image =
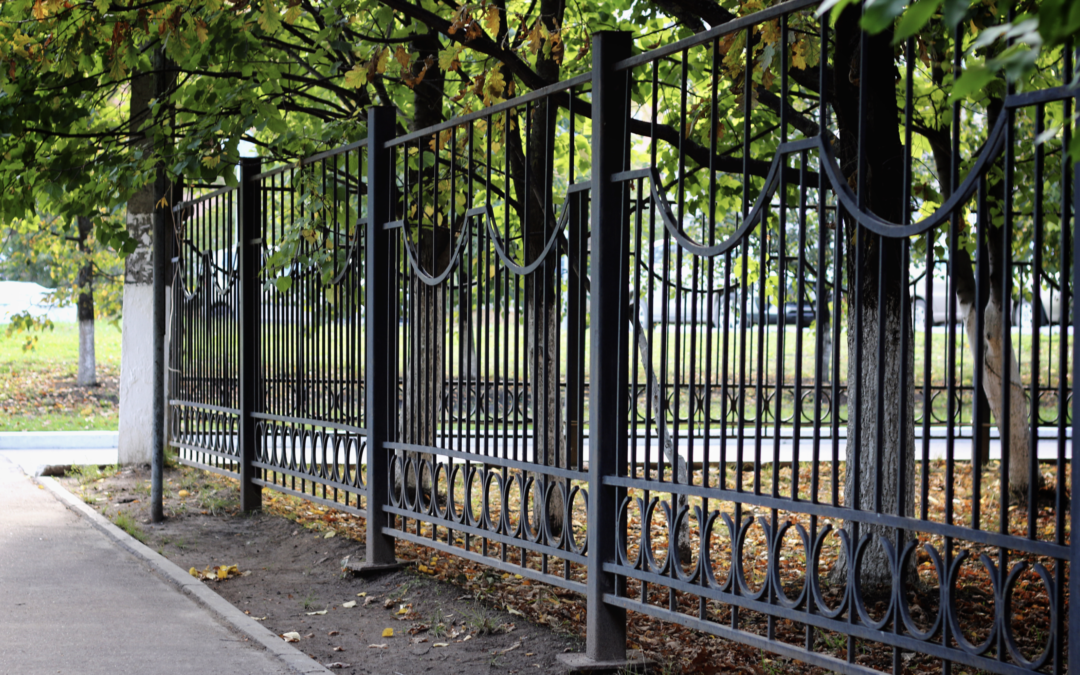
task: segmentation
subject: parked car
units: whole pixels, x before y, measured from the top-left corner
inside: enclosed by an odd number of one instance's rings
[[[949,284],[946,276],[947,264],[944,260],[934,264],[934,273],[931,279],[931,290],[930,303],[927,302],[925,271],[921,268],[913,268],[910,275],[913,324],[916,330],[925,325],[926,311],[932,311],[931,322],[934,326],[947,323],[949,300]],[[1013,282],[1014,298],[1011,311],[1012,326],[1028,327],[1032,325],[1034,308],[1033,304],[1029,298],[1022,298],[1021,290],[1030,294],[1030,278],[1014,277]],[[1059,324],[1064,305],[1063,295],[1060,290],[1042,285],[1039,295],[1040,326]],[[966,308],[958,304],[957,309],[957,322],[962,323],[966,318]]]
[[[783,308],[784,322],[786,326],[808,327],[817,320],[815,303],[804,299],[803,301],[785,301]],[[771,325],[779,324],[779,307],[773,304],[770,298],[766,298],[766,305],[763,313],[758,310],[758,298],[756,294],[747,300],[748,325],[766,324]],[[826,304],[823,314],[823,320],[828,322],[829,312]],[[796,294],[790,291],[787,297],[791,297]]]
[[[1039,318],[1040,326],[1059,325],[1067,303],[1061,290],[1044,286],[1040,287],[1038,308],[1040,313]],[[1035,306],[1033,302],[1028,298],[1014,300],[1012,314],[1012,325],[1027,328],[1033,326]],[[1069,305],[1067,321],[1071,323],[1072,309]],[[1029,287],[1024,288],[1030,293]]]

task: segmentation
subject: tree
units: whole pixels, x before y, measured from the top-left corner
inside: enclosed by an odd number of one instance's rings
[[[77,383],[83,386],[97,385],[94,343],[95,323],[98,317],[114,321],[120,317],[120,295],[122,286],[115,251],[98,243],[91,226],[91,218],[83,216],[68,223],[54,216],[43,215],[29,219],[16,219],[3,228],[4,248],[0,273],[7,278],[35,282],[52,289],[44,300],[49,304],[61,307],[76,305],[79,328],[79,349]],[[27,334],[27,346],[32,347],[37,338],[36,333],[51,327],[51,321],[28,313],[9,327],[9,333],[19,330]],[[116,217],[106,213],[103,218],[113,221]],[[43,212],[49,209],[43,204]]]

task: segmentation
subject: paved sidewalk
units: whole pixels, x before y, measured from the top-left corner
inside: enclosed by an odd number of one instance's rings
[[[117,432],[104,431],[86,431],[82,432],[0,432],[0,455],[20,466],[25,473],[32,476],[40,475],[51,467],[59,467],[84,464],[109,465],[118,462]]]
[[[0,637],[0,672],[24,675],[74,673],[84,675],[213,673],[275,675],[297,672],[281,657],[258,645],[258,634],[244,635],[226,627],[203,605],[153,573],[146,552],[140,558],[122,547],[97,525],[74,513],[0,455]],[[318,670],[324,669],[292,650]]]

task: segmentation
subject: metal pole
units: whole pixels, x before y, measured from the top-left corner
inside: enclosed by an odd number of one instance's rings
[[[1074,534],[1071,538],[1071,547],[1069,565],[1069,591],[1068,624],[1070,628],[1070,634],[1068,642],[1068,663],[1071,669],[1076,669],[1080,661],[1080,639],[1077,639],[1077,628],[1080,624],[1080,575],[1076,568],[1080,560],[1080,538]],[[1076,488],[1077,477],[1080,473],[1080,457],[1073,446],[1071,460],[1071,483],[1069,487],[1072,497],[1070,505],[1070,523],[1074,529],[1080,521],[1080,501],[1077,497]],[[1080,221],[1080,212],[1075,212],[1072,223],[1072,240],[1073,252],[1072,287],[1074,294],[1080,286],[1080,239],[1077,226]],[[1078,374],[1076,367],[1080,360],[1080,340],[1076,334],[1076,323],[1074,310],[1073,326],[1074,332],[1072,348],[1073,348],[1072,381],[1076,383]],[[1073,436],[1070,445],[1080,436],[1080,397],[1073,396],[1072,401]],[[1080,161],[1073,166],[1073,205],[1080,205]],[[1080,110],[1080,97],[1077,97],[1076,107]],[[1065,476],[1060,466],[1058,476]],[[1032,407],[1037,410],[1037,402],[1032,402]],[[1064,410],[1059,407],[1059,414],[1064,414]],[[1060,339],[1066,339],[1063,333]]]
[[[616,560],[616,524],[621,489],[603,484],[604,477],[618,475],[625,466],[628,406],[626,391],[628,324],[628,265],[629,229],[623,226],[626,215],[624,185],[611,182],[615,173],[627,169],[627,74],[614,71],[614,64],[631,55],[631,35],[626,32],[600,32],[593,35],[593,61],[592,154],[594,165],[591,190],[591,268],[593,272],[589,308],[591,319],[591,344],[588,556],[586,661],[624,665],[626,658],[626,610],[606,603],[605,596],[616,592],[616,576],[603,568]]]
[[[393,353],[397,327],[394,315],[396,292],[395,257],[391,233],[383,226],[392,219],[394,166],[392,152],[384,145],[395,136],[395,110],[391,107],[373,107],[368,110],[368,170],[367,174],[368,210],[365,257],[366,282],[365,337],[367,460],[367,523],[366,560],[361,566],[351,568],[356,572],[374,571],[397,567],[394,537],[382,531],[388,520],[382,509],[390,501],[389,453],[382,445],[389,440],[395,424],[397,394],[394,373],[397,361]]]
[[[165,412],[165,379],[166,283],[170,266],[168,240],[168,218],[171,211],[171,203],[163,207],[160,201],[168,195],[164,164],[159,160],[156,170],[154,192],[155,207],[153,214],[152,251],[153,285],[153,323],[152,350],[153,374],[152,378],[153,392],[151,434],[151,522],[158,523],[164,521],[163,498],[163,473],[165,438],[164,418]],[[167,61],[163,49],[158,49],[155,55],[155,98],[159,99],[168,91],[168,75],[164,72]]]
[[[239,425],[241,508],[244,512],[261,510],[261,486],[253,481],[259,477],[259,470],[252,466],[256,453],[255,407],[257,387],[259,328],[259,268],[261,264],[260,211],[260,184],[252,178],[261,172],[261,161],[257,158],[243,158],[240,163],[238,228],[239,254],[239,397],[240,421]]]

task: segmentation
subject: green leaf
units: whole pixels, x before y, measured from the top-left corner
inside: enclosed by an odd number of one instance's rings
[[[292,285],[293,281],[291,277],[287,276],[282,276],[274,279],[274,284],[279,291],[283,293],[288,292]]]
[[[922,30],[941,5],[943,0],[920,0],[907,10],[900,21],[893,39],[893,45],[898,44]]]
[[[980,91],[996,78],[993,70],[985,65],[981,64],[971,66],[964,70],[963,74],[956,81],[953,87],[950,99],[951,102],[965,98],[973,92]]]
[[[969,0],[945,0],[944,5],[944,18],[947,26],[949,27],[950,31],[954,31],[960,24],[963,20],[967,12],[969,5]]]
[[[894,19],[903,12],[907,0],[877,0],[873,2],[868,2],[864,7],[864,13],[860,20],[860,26],[865,30],[872,33],[878,33],[889,27]]]

